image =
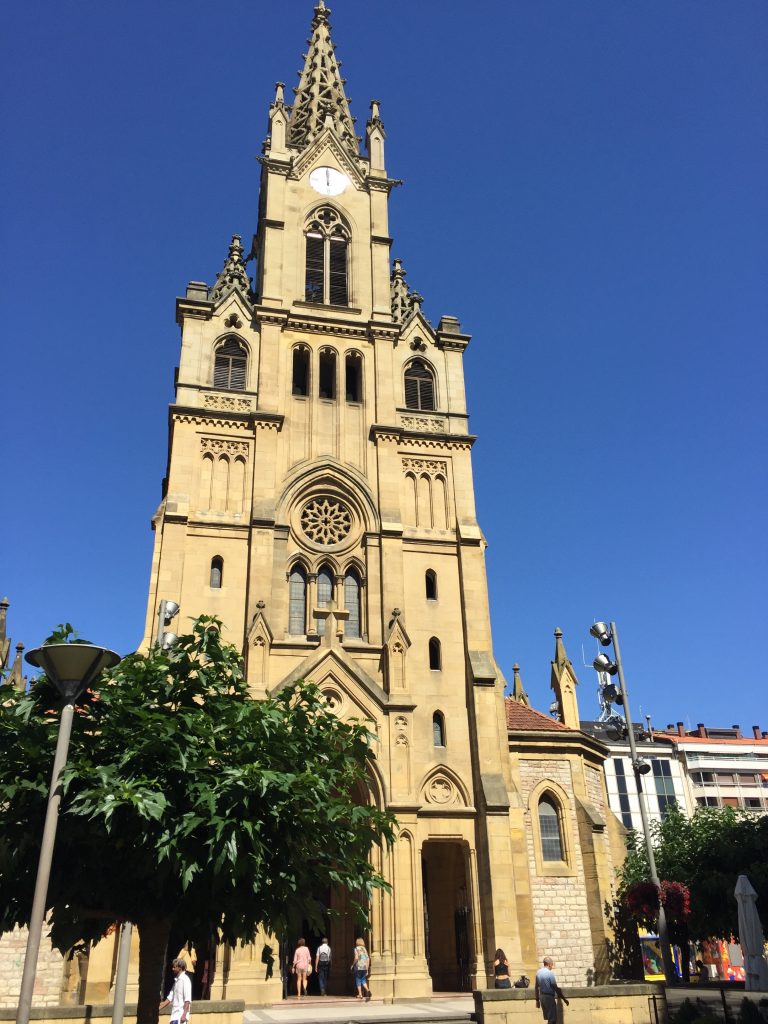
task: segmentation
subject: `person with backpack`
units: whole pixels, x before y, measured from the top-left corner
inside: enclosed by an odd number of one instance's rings
[[[370,957],[363,940],[360,936],[356,941],[353,953],[353,963],[350,968],[354,972],[355,982],[357,989],[357,999],[364,999],[369,1000],[371,996],[368,984],[368,978],[370,970]],[[363,990],[365,993],[365,998],[363,995]]]
[[[315,969],[317,974],[321,997],[327,995],[327,986],[331,963],[331,949],[328,943],[327,937],[323,937],[321,943],[316,950],[315,961]]]

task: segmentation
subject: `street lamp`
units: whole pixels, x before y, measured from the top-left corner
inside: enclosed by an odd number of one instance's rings
[[[619,688],[616,703],[622,703],[630,749],[632,767],[636,780],[642,825],[646,845],[651,881],[660,890],[660,882],[657,871],[641,777],[651,771],[650,763],[638,755],[635,740],[621,658],[617,628],[615,623],[596,622],[590,629],[590,634],[597,639],[602,646],[606,647],[613,644],[615,659],[614,663],[603,653],[599,653],[592,664],[596,671],[618,676]],[[677,983],[677,975],[673,963],[665,911],[660,899],[658,918],[658,933],[666,983],[672,985]],[[615,690],[614,684],[608,683],[611,688]]]
[[[61,795],[61,778],[66,762],[72,726],[75,700],[105,669],[114,667],[122,659],[115,652],[88,644],[70,643],[66,644],[48,644],[27,653],[26,660],[35,667],[41,668],[60,693],[64,701],[60,721],[32,906],[17,1015],[17,1024],[28,1024],[30,1013],[56,833]]]

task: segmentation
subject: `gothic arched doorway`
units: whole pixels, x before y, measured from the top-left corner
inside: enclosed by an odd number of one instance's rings
[[[465,844],[457,841],[431,840],[424,843],[422,849],[422,871],[425,926],[425,950],[434,991],[471,991],[472,934],[468,892],[467,849]]]

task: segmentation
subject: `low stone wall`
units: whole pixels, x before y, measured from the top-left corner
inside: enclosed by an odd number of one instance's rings
[[[87,1004],[79,1006],[69,1006],[47,1007],[33,1006],[31,1013],[31,1020],[43,1024],[98,1024],[111,1024],[112,1016],[112,1004]],[[241,1000],[222,1000],[218,1001],[192,1001],[191,1012],[198,1024],[242,1024],[245,1007],[245,1002]],[[125,1008],[124,1024],[136,1024],[137,1004],[127,1004]],[[0,1022],[16,1020],[16,1008],[10,1009],[0,1008]],[[161,1024],[167,1024],[167,1011],[161,1014]]]
[[[669,1020],[664,985],[652,983],[639,983],[562,989],[564,995],[569,1001],[569,1005],[560,1004],[558,1008],[558,1020],[568,1024],[668,1024]],[[543,1018],[540,1010],[536,1008],[534,989],[525,989],[474,991],[475,1015],[478,1024],[541,1024]]]

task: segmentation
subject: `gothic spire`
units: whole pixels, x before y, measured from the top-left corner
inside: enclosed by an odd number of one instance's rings
[[[341,64],[335,56],[335,47],[331,39],[329,19],[331,11],[325,5],[324,0],[318,0],[312,23],[312,32],[298,86],[288,126],[288,144],[301,150],[316,137],[328,123],[355,157],[360,154],[354,124],[340,71]]]
[[[514,700],[526,706],[530,705],[529,699],[522,682],[520,675],[520,666],[516,662],[513,666],[513,681],[512,696]]]
[[[225,263],[211,291],[210,298],[214,303],[218,303],[233,291],[238,290],[244,298],[249,299],[251,283],[246,271],[243,256],[244,252],[240,235],[233,235]]]

